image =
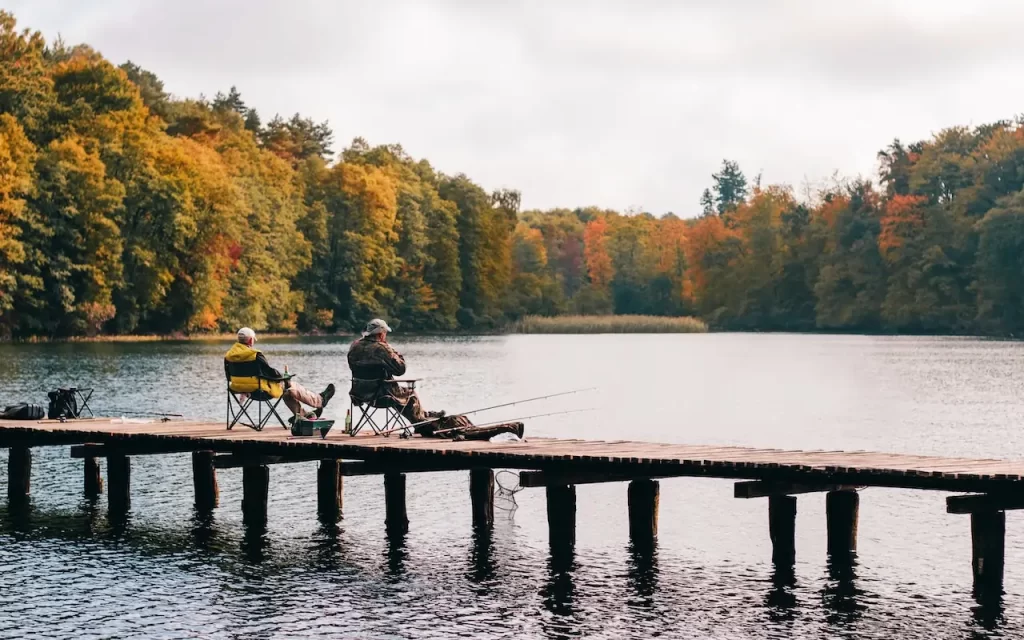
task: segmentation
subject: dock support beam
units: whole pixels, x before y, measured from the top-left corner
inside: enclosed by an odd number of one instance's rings
[[[102,493],[103,487],[103,482],[99,463],[95,457],[85,457],[83,460],[83,467],[84,495],[90,499],[98,497]]]
[[[8,485],[8,497],[9,505],[16,508],[26,505],[29,500],[32,456],[29,447],[12,447],[9,452]]]
[[[124,515],[130,508],[130,457],[119,454],[110,454],[107,459],[108,485],[108,510],[114,515]]]
[[[553,550],[571,549],[575,543],[576,497],[576,485],[550,485],[546,487],[547,509],[547,518],[549,526],[549,541]]]
[[[972,560],[974,583],[976,588],[997,587],[1002,584],[1004,563],[1005,511],[980,511],[971,513],[972,552]]]
[[[343,503],[343,477],[341,467],[341,460],[333,459],[324,459],[319,462],[317,475],[318,489],[318,514],[322,521],[335,524],[341,516]]]
[[[406,507],[406,475],[402,473],[385,473],[384,480],[386,511],[385,527],[389,534],[407,534],[409,524]]]
[[[260,527],[265,526],[267,519],[267,513],[270,475],[268,466],[264,465],[243,466],[243,497],[242,501],[243,523],[248,526],[255,526]]]
[[[472,509],[473,528],[488,528],[493,525],[494,517],[494,472],[490,469],[474,469],[470,471],[470,492]]]
[[[769,532],[773,547],[772,558],[774,564],[781,565],[792,565],[795,560],[795,527],[797,508],[797,496],[785,495],[774,495],[769,497]]]
[[[858,517],[859,511],[859,496],[855,491],[833,491],[826,494],[826,510],[828,542],[827,546],[829,554],[848,554],[857,550]]]
[[[658,481],[647,479],[632,480],[628,486],[628,512],[630,537],[634,542],[645,543],[651,543],[657,537],[658,527],[658,515],[660,492],[660,485]]]
[[[192,461],[195,507],[199,512],[210,512],[219,505],[219,488],[214,465],[214,451],[197,451],[192,453]]]

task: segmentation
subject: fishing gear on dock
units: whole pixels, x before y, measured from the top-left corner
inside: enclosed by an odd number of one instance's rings
[[[473,425],[472,428],[482,429],[506,424],[519,423],[524,420],[552,416],[583,412],[594,411],[593,407],[592,408],[578,409],[538,414],[499,421],[477,425]],[[438,430],[433,432],[433,436],[455,432],[469,428],[470,427],[454,427]]]
[[[380,435],[388,435],[396,431],[408,432],[410,430],[439,421],[473,414],[500,408],[508,407],[520,404],[596,390],[597,387],[585,388],[545,395],[526,399],[518,400],[462,412],[447,414],[440,416],[434,417],[407,425],[395,427],[381,432]],[[502,423],[494,423],[494,426]]]
[[[132,410],[113,408],[107,408],[104,413],[115,414],[121,414],[140,415],[158,417],[168,417],[183,418],[183,414],[171,413],[151,412]]]

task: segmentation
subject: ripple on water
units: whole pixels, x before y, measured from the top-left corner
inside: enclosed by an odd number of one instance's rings
[[[546,542],[544,492],[521,492],[514,518],[499,510],[493,532],[472,532],[465,473],[423,474],[409,477],[409,534],[389,540],[382,527],[383,488],[378,477],[345,478],[345,519],[335,526],[316,523],[315,463],[274,466],[267,529],[249,531],[241,524],[239,470],[220,471],[221,506],[212,518],[198,518],[191,507],[191,467],[188,455],[145,456],[132,459],[132,512],[123,522],[109,520],[103,498],[94,503],[81,498],[81,467],[62,446],[34,451],[32,511],[18,514],[0,505],[0,637],[109,638],[359,637],[364,638],[1011,638],[1024,636],[1024,519],[1008,514],[1006,594],[976,598],[970,593],[969,522],[945,514],[942,494],[872,489],[861,498],[860,555],[851,562],[826,560],[822,496],[800,496],[796,565],[772,567],[763,501],[734,501],[727,481],[683,479],[662,482],[660,541],[652,548],[628,543],[624,486],[580,486],[576,553],[551,555]],[[599,411],[529,424],[534,434],[819,448],[846,448],[1012,457],[1024,456],[1018,418],[1024,410],[1022,344],[991,341],[813,336],[715,336],[531,336],[399,342],[423,385],[427,405],[462,409],[574,387],[598,385],[604,393],[554,404],[557,409],[591,405]],[[223,412],[219,360],[225,344],[189,343],[142,345],[0,345],[0,387],[14,399],[41,398],[45,389],[89,379],[97,387],[96,408],[141,408],[217,418]],[[266,343],[272,362],[287,363],[311,388],[346,379],[343,341],[313,340]],[[571,378],[553,363],[572,363]],[[181,389],[177,398],[158,390]],[[520,407],[494,417],[514,417]],[[341,418],[345,406],[328,408]]]

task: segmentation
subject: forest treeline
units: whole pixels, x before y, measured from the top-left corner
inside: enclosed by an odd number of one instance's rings
[[[1024,133],[1020,120],[944,130],[929,140],[906,145],[896,140],[879,153],[879,182],[844,179],[798,199],[789,187],[749,183],[736,163],[725,161],[689,218],[594,208],[521,211],[517,191],[488,192],[464,175],[445,175],[393,145],[371,146],[359,138],[337,153],[330,127],[301,116],[264,120],[233,88],[210,99],[178,99],[167,93],[157,75],[130,62],[116,66],[87,46],[45,41],[39,33],[18,29],[13,16],[0,11],[0,337],[229,331],[243,325],[275,330],[349,330],[378,315],[407,330],[490,330],[525,315],[594,314],[698,315],[716,328],[1017,334],[1024,331]]]

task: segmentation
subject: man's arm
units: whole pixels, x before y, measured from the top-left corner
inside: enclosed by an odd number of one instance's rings
[[[406,371],[406,364],[402,355],[389,345],[385,343],[378,343],[380,356],[382,362],[390,374],[397,376],[402,376]]]
[[[259,367],[260,375],[267,378],[279,379],[283,377],[279,371],[270,366],[265,356],[262,352],[258,352],[256,359]]]

